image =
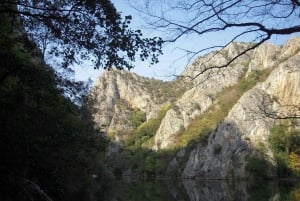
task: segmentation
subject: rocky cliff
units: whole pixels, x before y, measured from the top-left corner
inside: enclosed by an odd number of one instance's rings
[[[128,133],[134,129],[131,119],[134,110],[137,109],[145,113],[146,119],[155,118],[160,107],[173,101],[181,92],[185,87],[178,82],[164,82],[162,81],[139,76],[135,74],[124,71],[114,70],[104,72],[96,81],[91,91],[85,104],[91,119],[94,121],[96,127],[105,133],[119,133],[115,136],[117,141],[120,141],[126,132]]]
[[[182,129],[186,129],[193,119],[205,112],[210,106],[214,104],[216,98],[222,90],[237,83],[239,79],[243,76],[249,62],[249,57],[246,55],[239,59],[227,68],[208,71],[198,76],[202,69],[208,66],[219,66],[223,65],[236,55],[247,47],[247,44],[239,43],[234,43],[220,52],[213,52],[197,59],[182,73],[181,77],[185,78],[186,81],[190,83],[190,88],[180,97],[175,101],[175,106],[168,111],[157,132],[155,138],[155,144],[153,148],[156,149],[166,148],[173,143],[176,135]]]
[[[283,118],[294,116],[300,112],[300,90],[300,72],[299,61],[300,57],[299,50],[299,39],[292,39],[282,48],[274,46],[270,48],[270,44],[265,44],[255,51],[249,66],[253,69],[257,69],[271,67],[276,67],[264,82],[258,84],[244,94],[233,107],[225,119],[209,137],[207,146],[198,145],[191,153],[183,174],[186,177],[207,177],[211,178],[242,177],[246,175],[245,168],[247,162],[246,158],[263,149],[265,156],[272,165],[270,167],[276,167],[268,141],[269,129]],[[268,173],[271,176],[276,176],[275,170],[271,168]],[[271,50],[267,53],[267,49]]]
[[[264,156],[269,164],[267,172],[269,176],[275,176],[276,163],[268,141],[269,130],[273,126],[280,123],[282,119],[300,115],[300,52],[300,38],[292,38],[283,47],[266,43],[242,56],[225,68],[216,68],[202,73],[203,69],[212,66],[221,66],[230,61],[233,57],[252,44],[242,43],[233,43],[222,50],[212,52],[198,58],[175,80],[171,82],[167,82],[141,77],[132,73],[116,71],[108,71],[99,77],[90,93],[87,104],[91,117],[99,129],[106,133],[117,132],[114,141],[123,142],[130,135],[134,135],[135,127],[132,123],[132,114],[135,109],[139,109],[146,114],[145,124],[152,118],[156,118],[161,107],[169,105],[168,109],[155,131],[154,136],[150,135],[151,141],[148,145],[148,149],[155,150],[180,148],[171,161],[168,169],[179,168],[179,162],[183,172],[182,176],[188,178],[202,177],[209,178],[220,178],[243,177],[247,176],[246,167],[248,158],[259,154]],[[299,126],[299,122],[295,121],[295,125]]]

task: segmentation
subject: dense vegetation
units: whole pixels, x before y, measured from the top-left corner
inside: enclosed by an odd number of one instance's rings
[[[159,38],[143,38],[140,30],[133,30],[129,27],[132,17],[127,15],[123,20],[110,0],[98,1],[33,1],[29,0],[19,1],[0,1],[0,103],[1,163],[0,170],[3,175],[0,183],[2,187],[1,200],[48,200],[48,195],[55,200],[85,200],[84,195],[90,196],[84,190],[92,182],[99,180],[98,185],[94,184],[92,189],[103,188],[102,184],[107,183],[104,165],[102,163],[107,141],[101,134],[94,130],[90,122],[82,122],[80,109],[70,101],[78,101],[82,94],[83,84],[67,79],[73,64],[80,64],[84,61],[92,62],[94,67],[107,69],[115,66],[119,69],[132,68],[132,63],[137,59],[145,60],[149,59],[151,64],[158,62],[158,57],[161,53],[161,46],[163,41]],[[43,59],[47,59],[47,63],[52,64],[51,68],[44,63]],[[141,120],[136,119],[136,127]],[[67,72],[67,77],[61,73]]]
[[[275,158],[278,164],[278,172],[279,176],[283,177],[292,176],[300,176],[300,156],[299,158],[300,150],[300,130],[298,129],[293,128],[284,124],[278,126],[274,126],[271,130],[271,133],[269,139],[271,145],[274,153],[275,154]]]
[[[300,130],[293,125],[293,120],[282,120],[279,125],[274,126],[270,129],[269,142],[274,155],[275,160],[277,165],[277,174],[280,178],[299,177],[300,175],[300,156],[299,158],[300,150]],[[268,171],[272,165],[269,161],[266,160],[265,155],[267,151],[265,145],[260,145],[255,155],[248,157],[247,162],[246,170],[258,177],[265,178],[268,176]]]
[[[93,130],[90,125],[81,122],[79,109],[56,88],[56,76],[50,67],[46,66],[38,49],[21,31],[18,24],[12,22],[6,15],[0,15],[0,22],[0,66],[0,133],[1,163],[0,167],[1,177],[1,200],[40,200],[38,188],[55,200],[83,200],[88,193],[84,189],[92,183],[91,175],[95,174],[104,183],[106,178],[102,162],[102,155],[107,143],[103,137]]]
[[[138,177],[152,177],[157,175],[161,175],[165,173],[165,169],[170,158],[171,154],[168,150],[164,151],[160,151],[156,152],[151,150],[151,149],[154,144],[154,137],[156,132],[160,125],[163,118],[170,107],[170,105],[165,105],[160,108],[156,117],[155,118],[151,118],[146,121],[142,122],[143,118],[143,112],[136,109],[131,118],[137,120],[135,121],[141,123],[136,129],[129,133],[127,137],[124,142],[121,152],[111,156],[108,159],[108,164],[113,167],[114,171],[113,172],[116,177],[119,178],[121,177],[125,170],[131,169],[132,174],[129,172],[128,174],[132,176]]]
[[[133,113],[136,115],[134,115],[135,119],[138,118],[140,119],[139,124],[139,125],[129,136],[126,140],[125,143],[125,147],[127,147],[133,149],[142,147],[145,148],[151,148],[154,144],[154,137],[160,125],[163,118],[170,107],[170,105],[166,105],[162,107],[159,110],[156,118],[151,118],[147,121],[141,117],[137,117],[137,115],[142,112],[137,113]]]

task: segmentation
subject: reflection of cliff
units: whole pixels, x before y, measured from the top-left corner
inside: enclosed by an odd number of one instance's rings
[[[220,181],[216,180],[206,181],[184,180],[183,183],[187,193],[189,197],[189,201],[248,201],[252,200],[259,201],[265,201],[267,200],[278,201],[279,196],[280,194],[278,186],[278,183],[273,183],[269,182],[263,183],[256,183],[258,186],[254,186],[249,183],[240,181],[236,183],[232,183],[232,181]]]
[[[247,194],[246,187],[245,183],[239,183],[238,187],[233,185],[234,184],[226,183],[226,181],[202,181],[184,180],[183,183],[189,197],[190,201],[209,201],[232,200],[247,201]]]
[[[207,181],[187,180],[179,181],[181,180],[161,180],[159,181],[155,181],[133,182],[127,183],[122,182],[114,184],[114,186],[111,191],[107,192],[108,196],[106,197],[105,201],[168,201],[277,201],[289,194],[294,192],[292,188],[285,187],[284,195],[280,194],[278,182],[267,182],[263,183],[255,181],[256,186],[243,181],[238,182],[214,180]],[[291,201],[297,201],[292,199]]]
[[[189,199],[185,192],[182,183],[177,181],[171,181],[169,184],[168,181],[139,181],[125,182],[121,181],[116,183],[115,183],[113,187],[107,193],[105,201],[189,201]],[[168,190],[170,186],[172,186],[172,190]]]

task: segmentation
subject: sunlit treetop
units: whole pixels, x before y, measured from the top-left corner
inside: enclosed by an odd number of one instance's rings
[[[161,46],[163,42],[161,38],[157,37],[151,38],[143,38],[140,30],[133,30],[129,27],[132,17],[127,16],[123,19],[109,0],[11,0],[0,0],[0,13],[14,14],[21,16],[22,22],[29,36],[35,41],[42,51],[44,55],[51,55],[61,59],[63,67],[68,67],[74,64],[80,64],[85,61],[92,61],[95,69],[103,68],[108,69],[114,67],[121,69],[130,69],[134,66],[132,64],[136,59],[145,60],[150,60],[150,64],[158,63],[158,56],[162,53]]]

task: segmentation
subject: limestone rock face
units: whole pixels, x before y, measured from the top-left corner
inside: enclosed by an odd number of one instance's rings
[[[300,114],[299,102],[300,92],[300,68],[299,64],[300,54],[298,53],[285,61],[275,68],[265,82],[258,84],[253,88],[245,93],[234,106],[225,119],[217,128],[214,132],[209,135],[208,143],[206,145],[200,144],[191,153],[185,169],[183,173],[183,177],[194,178],[194,177],[217,178],[246,177],[247,175],[245,171],[246,157],[255,154],[256,151],[263,149],[266,158],[272,165],[268,171],[268,176],[276,176],[275,170],[276,164],[273,159],[273,155],[268,143],[269,128],[279,121],[277,117]]]
[[[287,41],[287,42],[283,47],[281,50],[280,57],[282,59],[286,59],[290,57],[299,52],[300,44],[300,38],[296,37],[294,37]]]
[[[112,133],[116,134],[115,139],[118,143],[124,139],[126,134],[130,133],[134,128],[131,118],[134,110],[138,109],[144,112],[148,121],[151,118],[155,118],[159,109],[164,105],[168,104],[176,98],[176,94],[183,90],[185,85],[178,82],[164,82],[162,81],[139,76],[133,73],[130,73],[125,71],[111,70],[103,73],[95,82],[84,105],[86,109],[86,117],[94,123],[96,128],[97,128],[102,132],[107,134]]]
[[[192,78],[192,80],[186,80],[192,83],[191,87],[177,100],[174,107],[168,111],[157,132],[155,138],[155,144],[153,148],[156,150],[166,148],[174,142],[175,135],[181,130],[188,127],[188,126],[193,119],[206,111],[214,102],[218,94],[225,88],[233,85],[237,83],[239,79],[244,73],[244,68],[246,70],[249,58],[245,56],[242,61],[238,60],[229,67],[222,69],[214,69],[211,71],[207,71],[201,76],[197,74],[203,69],[204,62],[206,66],[219,66],[226,63],[235,55],[248,46],[242,43],[234,43],[220,52],[221,53],[212,53],[199,58],[190,66],[184,71],[182,77]]]
[[[284,105],[300,105],[300,75],[299,77],[300,68],[299,63],[300,65],[300,53],[297,53],[297,54],[291,57],[281,64],[279,66],[276,70],[274,70],[262,87],[268,94],[277,100],[279,104]]]
[[[236,105],[232,109],[227,117],[217,128],[214,132],[210,134],[206,145],[200,144],[191,152],[190,157],[186,165],[183,176],[188,178],[201,177],[209,178],[213,179],[220,178],[245,177],[246,175],[245,171],[246,157],[252,155],[257,146],[265,146],[272,162],[272,154],[268,146],[267,139],[269,129],[273,124],[273,120],[265,118],[257,106],[262,100],[262,91],[256,88],[245,93]],[[274,172],[269,173],[274,175]]]
[[[274,66],[277,64],[281,49],[280,47],[269,43],[265,43],[263,44],[254,50],[253,55],[250,62],[248,72],[247,70],[247,75],[254,70],[263,70]]]
[[[148,118],[154,115],[159,106],[148,91],[143,88],[143,79],[147,80],[147,78],[140,77],[135,74],[116,70],[111,70],[103,73],[96,81],[89,95],[87,103],[92,119],[99,129],[105,132],[127,130],[132,128],[132,126],[129,118],[133,108],[138,108],[146,113]]]

